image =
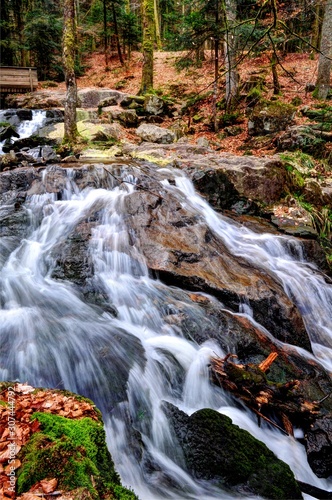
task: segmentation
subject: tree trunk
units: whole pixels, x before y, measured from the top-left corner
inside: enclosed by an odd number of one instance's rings
[[[317,81],[314,96],[320,99],[326,99],[330,88],[330,84],[332,49],[332,0],[327,0],[323,20],[321,37],[320,48],[321,52],[319,56]]]
[[[236,0],[225,0],[225,15],[227,28],[226,31],[224,46],[226,74],[226,92],[225,97],[226,107],[226,111],[230,111],[234,107],[238,93],[239,79],[236,62],[237,48],[237,38],[232,28],[236,21],[236,15],[237,5]]]
[[[116,39],[117,50],[119,58],[121,65],[124,65],[124,62],[121,49],[119,37],[118,28],[117,18],[115,8],[114,2],[112,2],[112,13],[113,17],[114,31]]]
[[[64,111],[64,137],[63,142],[71,144],[75,143],[78,135],[76,120],[77,92],[75,73],[76,38],[75,5],[75,0],[64,0],[64,18],[63,41],[63,63],[65,75],[66,89],[66,97]]]
[[[213,104],[212,108],[213,122],[214,132],[218,132],[218,128],[217,105],[218,90],[219,74],[219,40],[218,36],[215,36],[214,43],[214,77],[213,100]],[[216,0],[215,21],[217,27],[219,23],[219,0]]]
[[[154,15],[155,31],[155,35],[157,50],[161,50],[162,46],[161,37],[160,27],[159,12],[158,0],[154,0]]]
[[[153,87],[153,64],[154,42],[154,0],[142,0],[142,13],[143,35],[142,48],[143,58],[142,79],[140,93],[144,94],[150,91]]]
[[[271,67],[273,79],[273,94],[275,95],[279,95],[281,89],[279,80],[278,75],[277,68],[277,64],[278,62],[277,57],[274,51],[273,52],[271,58]]]
[[[108,67],[108,42],[107,23],[107,15],[106,0],[103,0],[103,14],[104,34],[104,46],[105,64],[105,68],[106,72],[109,68]]]

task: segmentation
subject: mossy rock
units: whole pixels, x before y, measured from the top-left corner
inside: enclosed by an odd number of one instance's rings
[[[135,494],[121,485],[119,477],[115,470],[111,456],[106,446],[104,429],[101,422],[97,422],[88,417],[77,420],[73,420],[57,415],[35,412],[31,418],[40,422],[41,430],[33,434],[31,438],[18,455],[22,463],[17,475],[17,489],[19,494],[26,492],[36,483],[47,478],[58,478],[58,489],[66,492],[81,488],[86,489],[94,499],[103,498],[111,498],[127,500],[133,500],[137,499]]]
[[[285,130],[289,125],[293,123],[294,116],[296,111],[296,107],[290,104],[279,101],[261,101],[254,109],[251,114],[248,123],[248,133],[252,136],[273,134],[274,133]]]
[[[256,495],[271,499],[301,499],[302,495],[292,472],[288,465],[280,460],[263,444],[246,431],[233,424],[230,418],[210,409],[202,409],[189,416],[169,403],[164,403],[164,409],[173,424],[173,428],[183,450],[187,466],[193,475],[202,480],[211,480],[221,486],[237,491],[241,490]]]

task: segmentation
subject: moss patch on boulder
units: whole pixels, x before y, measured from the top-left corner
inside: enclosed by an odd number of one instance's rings
[[[73,420],[57,415],[36,412],[32,416],[32,420],[38,420],[41,426],[41,430],[33,434],[29,441],[20,452],[20,458],[22,465],[18,471],[17,482],[18,494],[29,490],[33,485],[46,478],[55,477],[58,481],[58,488],[68,491],[81,487],[86,488],[94,498],[105,497],[130,500],[137,498],[133,492],[122,487],[119,477],[115,471],[113,462],[105,443],[105,432],[102,424],[88,417],[78,420]]]
[[[302,495],[291,470],[288,465],[277,458],[264,444],[253,437],[246,431],[233,424],[230,418],[210,409],[203,409],[193,413],[190,417],[169,403],[165,403],[164,409],[171,420],[176,435],[182,447],[188,468],[199,479],[219,481],[220,486],[230,488],[236,491],[240,490],[271,499],[301,499]]]

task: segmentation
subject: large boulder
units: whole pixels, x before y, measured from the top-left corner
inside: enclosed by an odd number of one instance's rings
[[[0,128],[0,140],[1,142],[6,140],[7,139],[11,139],[12,137],[19,138],[20,136],[16,131],[14,127],[10,125],[7,126],[1,127]]]
[[[139,145],[126,145],[123,150],[126,154],[150,161],[155,150],[162,159],[161,165],[169,164],[184,170],[194,183],[195,187],[208,201],[216,209],[230,209],[239,201],[248,201],[262,205],[272,205],[294,189],[294,181],[285,164],[278,155],[265,157],[239,156],[227,153],[218,154],[205,147],[182,143],[157,145],[152,143],[154,138],[147,135],[143,140],[151,140],[149,144],[143,143]],[[153,125],[141,125],[138,130],[149,130]],[[155,158],[154,162],[158,163],[159,159]]]
[[[168,144],[173,143],[176,138],[174,132],[169,129],[165,129],[151,124],[141,124],[136,131],[136,134],[144,141],[155,143]]]
[[[78,105],[83,108],[96,108],[103,102],[107,99],[111,99],[113,103],[114,102],[119,103],[123,98],[126,95],[116,90],[108,89],[100,89],[87,88],[78,90]]]
[[[111,106],[103,108],[103,114],[109,117],[110,121],[117,121],[121,123],[124,127],[129,128],[136,127],[138,123],[138,117],[135,110],[129,109],[124,109],[120,107],[116,106]]]
[[[248,132],[250,136],[270,135],[283,130],[293,123],[296,108],[289,104],[283,103],[279,101],[268,101],[270,102],[259,103],[250,113],[248,123]]]
[[[132,491],[122,487],[119,476],[115,470],[112,458],[107,448],[104,428],[100,412],[90,400],[67,391],[37,389],[26,384],[2,382],[1,386],[0,427],[2,435],[0,482],[0,498],[16,498],[20,500],[57,495],[63,498],[74,498],[78,500],[90,500],[103,497],[112,498],[125,498],[129,500],[137,500],[136,496]],[[4,432],[10,420],[10,410],[7,406],[10,399],[15,397],[15,460],[8,452],[13,442],[13,438],[10,432]]]
[[[308,461],[311,467],[317,476],[326,478],[332,475],[332,413],[321,418],[316,420],[316,421],[311,427],[310,431],[306,435],[306,448],[308,457]]]
[[[202,409],[189,416],[169,403],[164,403],[163,409],[170,420],[175,435],[183,451],[186,464],[190,472],[197,478],[203,480],[212,480],[216,485],[225,486],[239,493],[244,492],[270,499],[302,499],[302,494],[288,465],[277,458],[264,444],[253,437],[246,431],[233,424],[230,418],[211,409]]]
[[[322,137],[321,133],[309,125],[293,125],[276,137],[275,141],[278,151],[292,151],[301,150],[301,151],[319,158],[325,156],[326,146],[326,142]]]
[[[253,307],[255,319],[270,330],[273,335],[283,341],[299,345],[310,350],[310,344],[301,318],[296,308],[284,292],[280,284],[266,273],[250,265],[242,258],[232,256],[222,241],[210,231],[202,219],[188,208],[183,208],[178,200],[170,194],[165,193],[161,196],[154,193],[160,193],[160,187],[150,185],[151,191],[136,191],[125,199],[128,226],[132,229],[133,241],[140,249],[147,261],[149,268],[157,273],[164,282],[192,290],[200,290],[212,294],[236,312],[241,302],[247,302]]]

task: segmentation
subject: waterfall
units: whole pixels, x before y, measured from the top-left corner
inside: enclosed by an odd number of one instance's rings
[[[326,283],[322,276],[313,272],[313,268],[303,258],[301,244],[294,239],[266,234],[259,235],[242,226],[240,227],[235,224],[230,224],[228,219],[217,214],[213,210],[195,191],[191,181],[183,176],[176,178],[177,188],[185,195],[186,203],[191,206],[204,217],[209,227],[220,237],[232,254],[242,257],[254,265],[262,267],[276,275],[283,285],[285,291],[294,301],[300,311],[310,338],[313,351],[317,358],[327,371],[332,372],[332,287]]]
[[[126,177],[120,186],[105,185],[104,181],[97,187],[80,190],[76,182],[76,170],[67,169],[66,183],[60,196],[50,192],[28,196],[24,207],[30,226],[20,243],[12,239],[5,242],[6,253],[1,265],[1,303],[0,323],[3,348],[0,353],[0,375],[2,380],[20,380],[38,386],[64,388],[90,397],[102,411],[110,450],[124,484],[133,488],[142,500],[172,499],[177,500],[222,498],[226,500],[245,496],[222,491],[212,484],[192,478],[185,469],[181,454],[174,443],[167,419],[159,407],[163,401],[171,402],[189,415],[201,408],[210,407],[231,417],[234,422],[265,443],[280,458],[289,464],[298,479],[325,489],[331,489],[331,482],[316,477],[309,467],[303,446],[293,438],[282,434],[264,422],[260,428],[249,411],[239,410],[229,395],[210,383],[207,365],[210,356],[225,355],[215,341],[209,340],[200,345],[186,339],[178,327],[165,321],[165,310],[185,301],[180,290],[170,287],[151,277],[145,260],[138,246],[134,244],[126,223],[125,201],[135,190],[135,177]],[[178,172],[160,171],[155,173],[161,178],[164,188],[175,194],[183,205],[189,205],[225,243],[232,252],[273,272],[281,281],[287,293],[294,297],[304,317],[316,358],[331,371],[331,324],[332,288],[304,261],[294,239],[298,256],[287,250],[288,240],[282,237],[255,234],[217,214],[195,192],[189,180]],[[88,300],[75,284],[65,279],[55,279],[54,274],[58,264],[58,255],[68,238],[75,238],[76,227],[83,227],[89,221],[91,233],[85,261],[78,264],[86,265],[91,273],[88,282],[93,290],[101,290],[102,302],[110,306],[102,308]],[[244,304],[238,314],[254,324],[250,308]],[[145,451],[141,458],[136,433],[141,435]],[[46,169],[43,178],[45,187],[52,169]],[[2,207],[4,215],[11,210],[10,204]],[[175,179],[175,186],[167,180],[171,174]],[[204,322],[204,317],[197,316],[194,320]]]

